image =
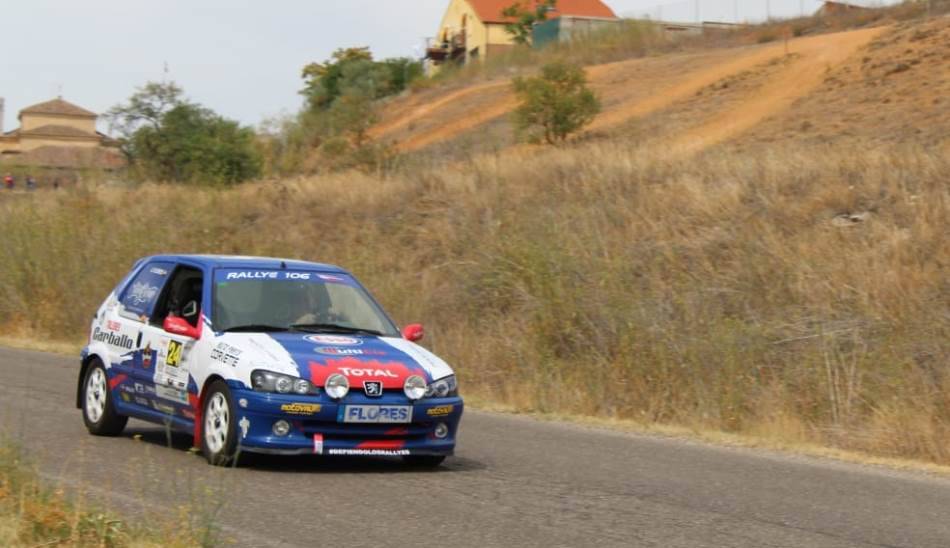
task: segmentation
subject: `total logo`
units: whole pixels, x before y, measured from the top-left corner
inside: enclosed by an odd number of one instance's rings
[[[310,335],[304,339],[317,344],[335,346],[353,346],[362,345],[362,340],[352,337],[333,335]]]
[[[398,378],[399,376],[391,371],[380,369],[365,369],[343,368],[339,368],[341,373],[348,377],[379,377]]]
[[[357,348],[325,347],[319,347],[314,349],[317,353],[334,356],[348,356],[371,355],[380,356],[385,355],[385,352],[377,350],[373,350]]]

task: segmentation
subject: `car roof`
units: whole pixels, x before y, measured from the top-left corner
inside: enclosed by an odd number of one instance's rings
[[[174,262],[185,261],[196,263],[206,268],[251,269],[280,269],[284,268],[313,270],[349,274],[346,270],[334,265],[288,259],[246,256],[208,255],[154,255],[142,259],[150,261],[169,261]]]

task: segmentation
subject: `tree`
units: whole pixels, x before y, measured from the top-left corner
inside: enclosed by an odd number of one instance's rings
[[[163,181],[197,183],[231,184],[255,177],[260,174],[261,163],[255,143],[256,136],[251,128],[243,127],[237,122],[226,119],[206,108],[183,100],[181,88],[172,83],[149,83],[134,94],[128,103],[112,108],[108,114],[114,126],[120,128],[123,145],[132,166],[144,178]]]
[[[513,36],[515,43],[523,45],[530,44],[534,25],[547,19],[549,12],[556,9],[557,0],[540,0],[534,1],[534,7],[529,6],[532,0],[524,1],[520,0],[502,11],[502,15],[514,21],[505,24],[506,31]]]
[[[372,54],[366,46],[358,48],[338,49],[332,55],[330,60],[324,63],[311,63],[304,67],[301,75],[305,82],[305,87],[300,93],[306,97],[310,107],[314,109],[326,109],[341,95],[339,82],[347,65],[362,62],[373,62]]]
[[[105,114],[105,118],[110,122],[110,131],[119,136],[122,150],[130,163],[135,163],[134,152],[129,146],[132,137],[138,129],[146,125],[155,128],[159,128],[164,115],[170,110],[184,103],[182,96],[183,90],[173,82],[148,82],[131,96],[127,104],[115,106]]]
[[[541,139],[550,144],[556,144],[564,141],[570,135],[591,122],[600,111],[600,103],[597,97],[587,86],[586,75],[581,67],[563,62],[553,62],[542,67],[542,73],[539,77],[525,78],[516,78],[513,82],[514,89],[521,103],[514,112],[514,122],[518,132],[531,132],[532,139]]]

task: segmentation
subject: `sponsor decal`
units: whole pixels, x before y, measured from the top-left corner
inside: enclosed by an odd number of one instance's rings
[[[146,407],[150,406],[149,405],[149,400],[145,398],[140,396],[136,396],[134,399],[137,404]]]
[[[143,350],[143,354],[142,359],[143,368],[147,369],[151,367],[153,359],[151,346],[149,342]]]
[[[152,404],[155,410],[172,416],[175,412],[175,408],[173,406],[159,402],[153,401]]]
[[[317,455],[322,455],[324,451],[324,439],[322,434],[313,434],[313,453]]]
[[[251,423],[245,415],[239,423],[242,433],[242,439],[246,439]]]
[[[442,406],[433,407],[427,410],[427,415],[431,417],[442,417],[450,415],[454,410],[454,405],[444,405]]]
[[[194,420],[195,419],[195,415],[193,411],[189,409],[185,408],[181,409],[181,414],[186,418],[190,420]]]
[[[223,342],[221,342],[215,346],[210,355],[211,360],[233,367],[237,366],[243,351],[238,348]]]
[[[313,280],[313,274],[308,272],[283,271],[250,271],[230,272],[224,277],[225,281],[256,280],[286,280],[309,281]]]
[[[144,385],[140,383],[134,383],[134,387],[135,393],[140,394],[144,394],[146,393],[146,389]]]
[[[370,397],[381,397],[383,394],[383,386],[381,382],[377,381],[364,381],[363,384],[364,390],[366,395]]]
[[[248,271],[244,272],[231,272],[226,275],[226,280],[277,280],[278,278],[279,272],[275,271]]]
[[[363,344],[361,340],[353,337],[334,335],[312,335],[305,337],[306,340],[318,344],[334,346],[355,346]]]
[[[284,404],[280,407],[282,412],[294,415],[312,415],[321,411],[322,407],[320,404],[291,403],[289,404]]]
[[[119,387],[121,391],[126,392],[133,394],[134,394],[134,388],[131,386],[127,384],[120,384]],[[114,382],[117,379],[113,379]]]
[[[153,267],[148,271],[152,274],[163,277],[168,275],[168,270],[161,268],[157,267]]]
[[[308,365],[311,382],[317,386],[325,386],[326,380],[331,374],[338,373],[348,377],[351,385],[361,386],[362,382],[374,380],[382,382],[384,389],[403,389],[404,379],[410,375],[418,375],[427,380],[431,377],[418,363],[387,360],[370,359],[348,356],[335,358],[328,357],[318,361],[310,361]]]
[[[408,449],[394,449],[390,450],[382,449],[329,449],[326,453],[329,455],[348,456],[403,456],[412,454]]]
[[[110,321],[107,321],[107,328],[108,330],[113,332],[117,332],[121,330],[121,323],[117,321],[112,320],[108,320]]]
[[[345,356],[368,355],[380,356],[385,355],[385,352],[379,350],[375,350],[358,348],[324,347],[315,347],[315,352],[326,355],[339,356]]]
[[[131,401],[131,397],[128,393],[122,392],[120,395],[122,400],[126,402],[130,402]]]
[[[159,385],[155,387],[157,397],[164,399],[184,404],[188,404],[188,397],[186,392],[170,387],[169,387]]]
[[[103,331],[100,327],[95,327],[92,338],[96,342],[102,342],[110,345],[128,350],[132,350],[134,343],[133,339],[125,335],[118,335],[108,331]]]
[[[248,400],[244,398],[240,398],[238,401],[239,406],[243,408],[247,408],[248,404]]]
[[[158,295],[158,287],[149,285],[145,282],[135,282],[128,294],[128,298],[132,305],[140,305],[151,302]]]
[[[342,367],[340,370],[346,377],[379,377],[398,378],[397,374],[391,371],[383,369],[367,369]]]
[[[322,280],[330,282],[345,283],[346,279],[342,277],[326,274],[318,274],[318,277]]]
[[[179,367],[181,362],[183,346],[179,341],[169,340],[165,363],[166,365],[172,367]]]

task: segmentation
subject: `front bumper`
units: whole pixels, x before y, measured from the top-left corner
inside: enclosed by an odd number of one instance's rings
[[[361,393],[350,392],[342,401],[336,401],[323,394],[316,396],[301,396],[264,393],[231,386],[236,410],[240,450],[255,453],[280,454],[302,454],[363,456],[452,455],[456,444],[456,436],[464,408],[462,399],[458,397],[420,400],[414,403],[403,395],[389,392],[378,398],[370,398]],[[345,407],[353,405],[386,405],[411,406],[411,422],[402,424],[344,423],[342,418]],[[273,431],[274,422],[285,420],[292,426],[287,436],[276,436]],[[436,428],[441,423],[447,427],[447,434],[443,438],[436,437]]]

